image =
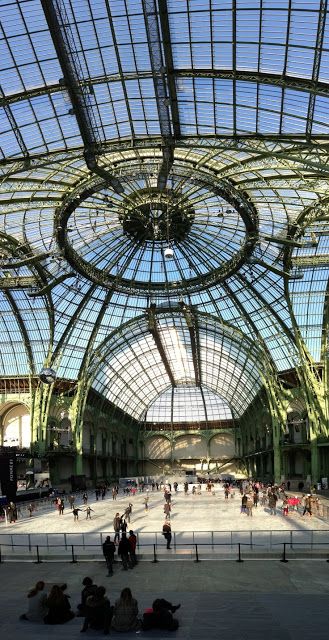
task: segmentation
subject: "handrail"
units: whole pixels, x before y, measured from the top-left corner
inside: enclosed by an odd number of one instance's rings
[[[0,543],[0,563],[4,563],[4,557],[3,548],[6,547],[12,548],[19,547],[29,548],[30,557],[36,557],[35,563],[39,564],[45,561],[45,558],[41,559],[40,549],[46,548],[50,548],[46,545],[35,544],[30,547],[28,544],[12,544]],[[90,547],[92,548],[97,547],[102,558],[102,550],[99,544],[71,544],[68,556],[71,557],[70,563],[78,563],[76,549]],[[236,561],[240,563],[244,562],[241,547],[260,547],[264,548],[265,545],[260,544],[242,543],[234,543],[233,547],[236,547],[238,556]],[[211,547],[210,543],[191,543],[187,546],[191,547],[191,555],[194,550],[195,556],[195,562],[200,562],[199,546],[204,546]],[[280,562],[287,563],[287,542],[278,542],[273,545],[282,548],[282,552],[278,554]],[[158,556],[155,544],[149,543],[141,545],[144,547],[153,547],[153,558],[152,563],[159,563]],[[319,542],[321,543],[312,543],[312,547],[317,546],[328,547],[329,543]],[[89,561],[90,557],[84,555],[79,557],[79,561],[85,560]],[[215,543],[214,547],[229,546],[225,543]],[[51,548],[62,548],[64,545],[54,544]],[[304,559],[309,557],[309,553],[305,549],[303,557]],[[176,547],[182,547],[186,548],[186,544],[176,544]],[[56,561],[56,556],[50,556],[52,562]],[[305,543],[295,543],[295,545],[305,546]],[[253,560],[253,557],[249,555],[247,560]],[[328,555],[325,562],[329,562],[329,557]],[[168,554],[168,558],[172,557],[172,554]],[[217,558],[218,562],[224,558]],[[63,562],[62,558],[57,562]],[[139,558],[139,560],[144,560],[144,558]],[[293,555],[290,560],[294,559]],[[277,557],[272,559],[278,559]]]

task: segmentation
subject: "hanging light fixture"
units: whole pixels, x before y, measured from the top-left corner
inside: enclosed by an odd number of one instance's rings
[[[57,377],[57,375],[56,371],[50,368],[43,368],[40,373],[39,376],[40,381],[44,383],[49,385],[54,383]]]
[[[174,255],[174,253],[173,249],[169,246],[166,246],[164,250],[164,258],[167,260],[173,259]]]

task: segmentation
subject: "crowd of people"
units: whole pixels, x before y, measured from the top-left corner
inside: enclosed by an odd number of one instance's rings
[[[314,493],[302,494],[302,496],[292,496],[286,492],[290,489],[284,482],[281,485],[271,484],[266,485],[261,482],[244,481],[240,484],[241,502],[240,513],[251,517],[253,513],[253,509],[258,507],[259,503],[263,507],[267,508],[270,515],[274,516],[281,512],[283,516],[287,517],[293,512],[298,512],[303,518],[306,514],[311,518],[313,514],[320,515],[322,506],[318,496]],[[230,487],[226,490],[230,492]]]
[[[84,618],[81,633],[91,629],[103,631],[107,635],[111,629],[120,632],[135,631],[139,629],[149,630],[158,629],[173,631],[179,627],[179,621],[172,616],[182,605],[175,605],[162,598],[157,598],[153,601],[152,606],[140,612],[138,602],[133,596],[129,586],[122,589],[120,596],[112,606],[104,586],[96,586],[91,577],[87,576],[82,581],[82,588],[80,601],[77,605],[76,611],[72,610],[71,598],[66,592],[68,584],[53,584],[47,589],[45,581],[38,581],[34,587],[27,593],[27,611],[20,616],[21,620],[52,625],[60,625],[68,622],[77,616]]]

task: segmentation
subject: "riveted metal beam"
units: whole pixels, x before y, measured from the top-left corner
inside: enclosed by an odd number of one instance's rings
[[[198,329],[196,317],[191,307],[185,304],[186,303],[181,303],[181,309],[187,325],[190,337],[192,357],[195,379],[195,384],[197,387],[201,387],[201,365],[199,343]]]
[[[74,40],[64,4],[61,0],[41,0],[42,6],[63,74],[63,84],[69,95],[72,105],[72,113],[76,118],[84,145],[84,155],[86,163],[90,171],[103,177],[119,194],[125,190],[118,179],[113,177],[105,168],[98,166],[97,159],[97,150],[100,140],[88,90],[80,81],[83,76],[78,57],[74,52]]]
[[[171,102],[171,98],[170,93],[166,79],[166,66],[165,68],[162,52],[162,44],[159,27],[157,7],[155,0],[142,0],[143,11],[144,15],[148,44],[150,58],[152,70],[155,94],[157,105],[160,129],[162,137],[163,158],[158,175],[157,185],[158,189],[162,190],[166,188],[168,176],[173,163],[173,140],[169,106]],[[168,50],[166,55],[169,55],[169,43],[167,43]],[[169,29],[166,37],[169,38]]]
[[[147,315],[148,329],[151,334],[152,335],[158,350],[167,374],[171,383],[172,387],[177,387],[176,382],[172,371],[164,348],[162,344],[160,333],[158,329],[158,325],[155,310],[152,306],[147,309]]]
[[[307,137],[311,135],[313,127],[313,123],[317,92],[316,90],[320,72],[320,68],[326,23],[328,4],[328,0],[320,0],[320,3],[318,15],[318,22],[317,35],[315,47],[312,77],[312,83],[315,89],[310,95],[307,118],[306,133]]]

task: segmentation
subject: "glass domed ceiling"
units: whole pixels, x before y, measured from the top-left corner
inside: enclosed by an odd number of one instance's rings
[[[57,234],[68,261],[84,275],[99,284],[124,289],[147,289],[166,290],[171,289],[197,290],[208,282],[213,283],[233,272],[251,252],[256,238],[256,226],[254,213],[249,203],[245,203],[220,185],[212,186],[195,177],[171,177],[166,188],[159,189],[151,173],[142,177],[121,176],[122,194],[105,187],[86,188],[70,195],[58,212],[57,225]],[[172,250],[168,259],[167,248]]]
[[[263,340],[275,367],[282,372],[300,363],[296,353],[296,337],[317,364],[326,363],[329,256],[329,152],[329,54],[328,3],[324,0],[264,2],[192,0],[98,0],[90,3],[77,0],[12,0],[1,3],[0,110],[0,229],[1,331],[0,370],[2,376],[36,376],[44,366],[54,365],[59,377],[84,380],[89,360],[110,334],[141,315],[154,302],[171,308],[182,299],[196,311],[208,313],[238,329],[252,340]],[[162,388],[169,387],[170,357],[165,368],[150,331],[147,340],[131,353],[131,367],[117,362],[124,386],[132,391],[123,403],[122,388],[113,396],[127,413],[139,415],[159,392],[158,376],[162,361]],[[223,399],[231,401],[239,379],[244,383],[244,366],[237,368],[235,378],[228,375],[226,362],[211,364],[203,358],[204,375],[220,376]],[[94,383],[102,394],[109,390],[108,366],[101,360]],[[235,412],[240,416],[257,391],[254,384],[242,400],[234,395]],[[152,393],[136,371],[135,363],[148,372]],[[240,340],[232,346],[232,362],[244,349]],[[197,357],[200,342],[196,322],[192,344]],[[164,252],[169,239],[174,258],[165,261]],[[175,356],[175,343],[171,341],[167,350]],[[135,334],[125,333],[124,340],[132,342]]]

